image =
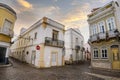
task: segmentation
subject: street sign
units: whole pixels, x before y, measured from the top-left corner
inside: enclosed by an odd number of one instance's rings
[[[38,44],[36,47],[36,50],[40,50],[40,46]]]

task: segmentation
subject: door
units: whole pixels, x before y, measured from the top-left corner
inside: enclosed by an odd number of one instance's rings
[[[51,56],[51,66],[56,66],[57,64],[57,53],[52,53]]]
[[[32,51],[31,62],[34,66],[35,63],[36,55],[36,51]]]
[[[118,46],[115,46],[117,47],[113,47],[112,50],[111,48],[113,57],[112,68],[115,69],[120,69],[120,64],[119,51]]]
[[[0,63],[5,63],[5,58],[6,52],[6,48],[2,47],[0,47]]]

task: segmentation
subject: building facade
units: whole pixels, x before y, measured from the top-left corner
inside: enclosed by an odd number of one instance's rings
[[[17,17],[16,18],[16,13],[12,8],[5,4],[1,3],[0,4],[0,63],[4,64],[8,64],[8,58],[11,42],[11,38],[13,37],[14,33],[13,31],[14,25],[15,22]]]
[[[61,24],[46,17],[43,17],[43,18],[34,24],[29,28],[25,30],[25,29],[20,30],[22,31],[19,37],[16,39],[14,44],[12,45],[11,50],[12,53],[11,56],[24,62],[34,65],[34,66],[39,68],[46,67],[56,66],[60,66],[64,65],[64,56],[63,52],[65,51],[63,51],[64,45],[64,25]]]
[[[117,1],[113,1],[109,3],[102,7],[98,8],[92,10],[91,14],[88,15],[88,19],[90,35],[89,43],[91,47],[91,66],[94,67],[109,69],[120,69],[120,2],[119,0]]]
[[[66,64],[68,64],[81,61],[83,60],[83,47],[84,39],[80,32],[81,31],[77,28],[71,28],[65,31],[65,60]]]

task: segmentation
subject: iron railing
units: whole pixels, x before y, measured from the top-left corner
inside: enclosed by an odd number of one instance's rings
[[[63,48],[64,46],[64,41],[60,40],[54,40],[54,39],[49,37],[45,37],[45,45],[50,46]]]

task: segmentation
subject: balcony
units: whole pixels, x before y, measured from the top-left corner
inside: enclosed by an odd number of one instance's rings
[[[117,36],[116,35],[114,31],[116,30],[110,30],[112,31],[108,31],[108,34],[109,38],[113,38]]]
[[[92,42],[97,41],[98,37],[97,33],[96,35],[94,35],[90,36],[90,41]]]
[[[78,45],[76,45],[75,48],[76,50],[80,50],[80,46]]]
[[[14,31],[10,30],[11,31],[4,31],[0,29],[0,34],[3,34],[12,38],[14,35]]]
[[[58,40],[53,40],[53,39],[49,37],[45,37],[45,45],[48,46],[58,47],[63,48],[64,46],[64,41]]]
[[[101,40],[106,39],[106,33],[99,33],[99,39]]]

